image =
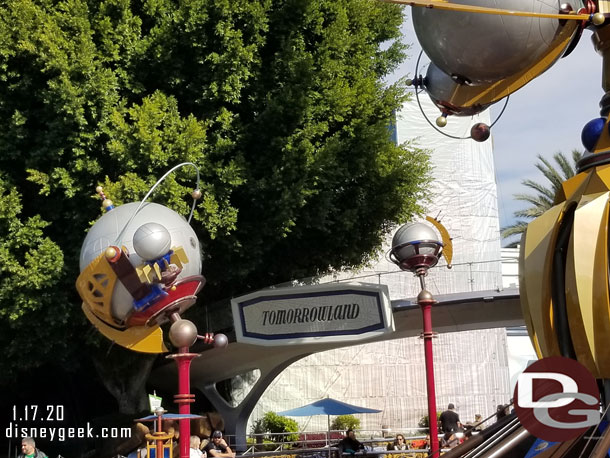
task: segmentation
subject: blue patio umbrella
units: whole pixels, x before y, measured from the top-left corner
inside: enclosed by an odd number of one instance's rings
[[[280,412],[278,412],[278,415],[285,416],[302,416],[323,415],[327,415],[328,429],[328,441],[330,438],[330,415],[345,415],[363,413],[378,413],[382,410],[363,407],[350,404],[330,398],[325,398],[303,406],[296,408]]]
[[[314,402],[307,405],[278,413],[278,415],[287,416],[301,416],[324,415],[345,415],[363,413],[379,413],[381,410],[357,406],[343,402],[330,398],[326,398]]]

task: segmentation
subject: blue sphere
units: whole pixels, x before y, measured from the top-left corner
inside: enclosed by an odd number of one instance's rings
[[[587,123],[584,127],[581,134],[581,140],[583,145],[587,151],[592,152],[594,149],[597,142],[600,137],[604,127],[607,118],[600,117],[592,120]]]

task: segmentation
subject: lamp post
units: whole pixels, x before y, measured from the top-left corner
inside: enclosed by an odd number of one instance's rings
[[[438,429],[436,418],[436,401],[433,362],[432,339],[434,335],[432,328],[431,310],[432,306],[436,302],[430,292],[426,290],[425,279],[429,269],[437,264],[443,244],[439,240],[435,230],[423,223],[416,223],[402,226],[393,237],[389,258],[403,270],[412,272],[419,278],[421,289],[417,299],[422,312],[423,322],[423,334],[425,355],[430,441],[430,456],[437,458],[439,452]]]
[[[190,437],[191,433],[190,426],[190,403],[195,402],[195,395],[190,393],[190,366],[193,359],[199,356],[199,354],[189,352],[189,347],[195,343],[198,338],[206,343],[213,343],[214,347],[219,348],[225,348],[229,342],[224,334],[208,334],[204,336],[198,336],[195,324],[188,320],[181,318],[179,314],[175,313],[170,316],[172,322],[169,332],[169,337],[173,345],[178,348],[178,352],[167,356],[167,357],[175,360],[178,368],[178,394],[175,395],[175,403],[177,403],[179,408],[179,414],[183,416],[179,421],[179,429],[180,435],[179,440],[180,458],[189,458]],[[163,455],[156,455],[159,457]]]

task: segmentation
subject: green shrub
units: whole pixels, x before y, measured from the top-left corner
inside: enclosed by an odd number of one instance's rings
[[[265,433],[270,433],[270,437],[273,442],[294,442],[299,440],[299,427],[296,421],[286,417],[278,415],[274,412],[266,412],[262,420],[261,426]],[[280,434],[282,433],[295,433],[293,434]]]
[[[418,426],[422,428],[429,428],[429,426],[428,415],[424,415],[426,416],[421,417],[418,423]],[[438,424],[439,419],[442,412],[441,411],[437,411],[437,424]]]
[[[349,429],[353,429],[355,430],[360,429],[360,420],[352,415],[341,415],[336,417],[333,421],[331,425],[331,430],[340,430],[345,431]]]

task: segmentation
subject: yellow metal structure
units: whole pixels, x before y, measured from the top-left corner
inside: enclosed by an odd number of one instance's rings
[[[98,330],[103,335],[110,340],[124,347],[134,351],[145,353],[164,353],[168,351],[167,347],[163,344],[163,334],[159,326],[152,327],[144,326],[136,326],[124,329],[119,329],[112,327],[105,323],[92,313],[87,304],[83,303],[82,308],[87,318]]]
[[[441,235],[443,246],[442,254],[445,258],[447,263],[447,267],[451,268],[452,257],[453,253],[453,249],[452,240],[446,228],[436,219],[427,215],[425,219],[435,226]]]
[[[152,265],[146,264],[136,267],[136,271],[139,277],[142,282],[151,283],[162,280],[161,270],[157,263]],[[186,253],[182,247],[172,247],[173,252],[170,258],[170,263],[182,268],[184,264],[189,263]]]
[[[111,323],[115,321],[112,316],[111,305],[112,295],[117,279],[116,275],[106,260],[104,252],[97,257],[81,272],[76,281],[76,287],[81,297],[90,307],[93,313]]]
[[[162,353],[168,351],[163,342],[163,335],[161,329],[157,326],[152,327],[142,326],[127,327],[113,318],[111,309],[112,295],[117,279],[116,275],[108,263],[103,252],[83,270],[76,281],[76,287],[83,301],[82,309],[88,319],[104,336],[122,346],[135,351],[147,353]],[[114,323],[113,327],[108,323]]]
[[[453,3],[443,0],[422,1],[418,0],[380,0],[389,3],[403,4],[415,7],[422,7],[443,10],[470,13],[559,19],[567,20],[560,31],[549,45],[545,54],[530,66],[512,75],[492,83],[475,85],[461,84],[455,85],[453,92],[443,100],[449,104],[462,109],[480,106],[487,106],[503,99],[527,84],[547,70],[560,58],[573,37],[581,21],[587,21],[592,17],[588,14],[578,14],[573,12],[562,14],[540,13],[525,11],[518,11]]]
[[[601,165],[582,172],[564,183],[556,198],[559,202],[540,217],[529,224],[521,244],[520,269],[520,288],[523,313],[533,344],[540,357],[556,356],[561,355],[559,341],[568,337],[574,356],[598,378],[610,378],[610,347],[607,342],[610,331],[610,308],[608,246],[609,231],[608,227],[610,195],[610,165]],[[554,315],[558,308],[564,305],[568,328],[563,330],[558,327]],[[568,231],[569,238],[567,244],[559,247],[558,236],[562,230]],[[566,264],[558,267],[556,260],[560,250]],[[554,305],[553,297],[558,298]]]
[[[557,237],[559,224],[563,216],[566,203],[555,206],[528,226],[526,239],[522,241],[522,247],[519,284],[524,319],[529,330],[533,345],[539,355],[554,356],[560,355],[557,339],[553,323],[553,317],[551,293],[551,274],[552,266],[550,262]],[[531,308],[529,304],[536,304]]]
[[[542,18],[559,19],[565,20],[566,19],[578,21],[589,20],[590,14],[578,14],[574,12],[563,14],[558,14],[540,13],[524,11],[510,10],[498,8],[485,7],[452,3],[446,0],[381,0],[387,3],[393,3],[434,9],[482,14],[503,15],[507,16],[530,17]],[[599,2],[602,3],[609,3],[607,2]]]
[[[163,441],[163,456],[159,458],[165,458],[166,456],[170,458],[172,457],[173,443],[173,434],[166,434],[161,431],[153,434],[147,434],[145,437],[147,441],[146,443],[147,457],[156,457],[156,444],[158,440]]]

